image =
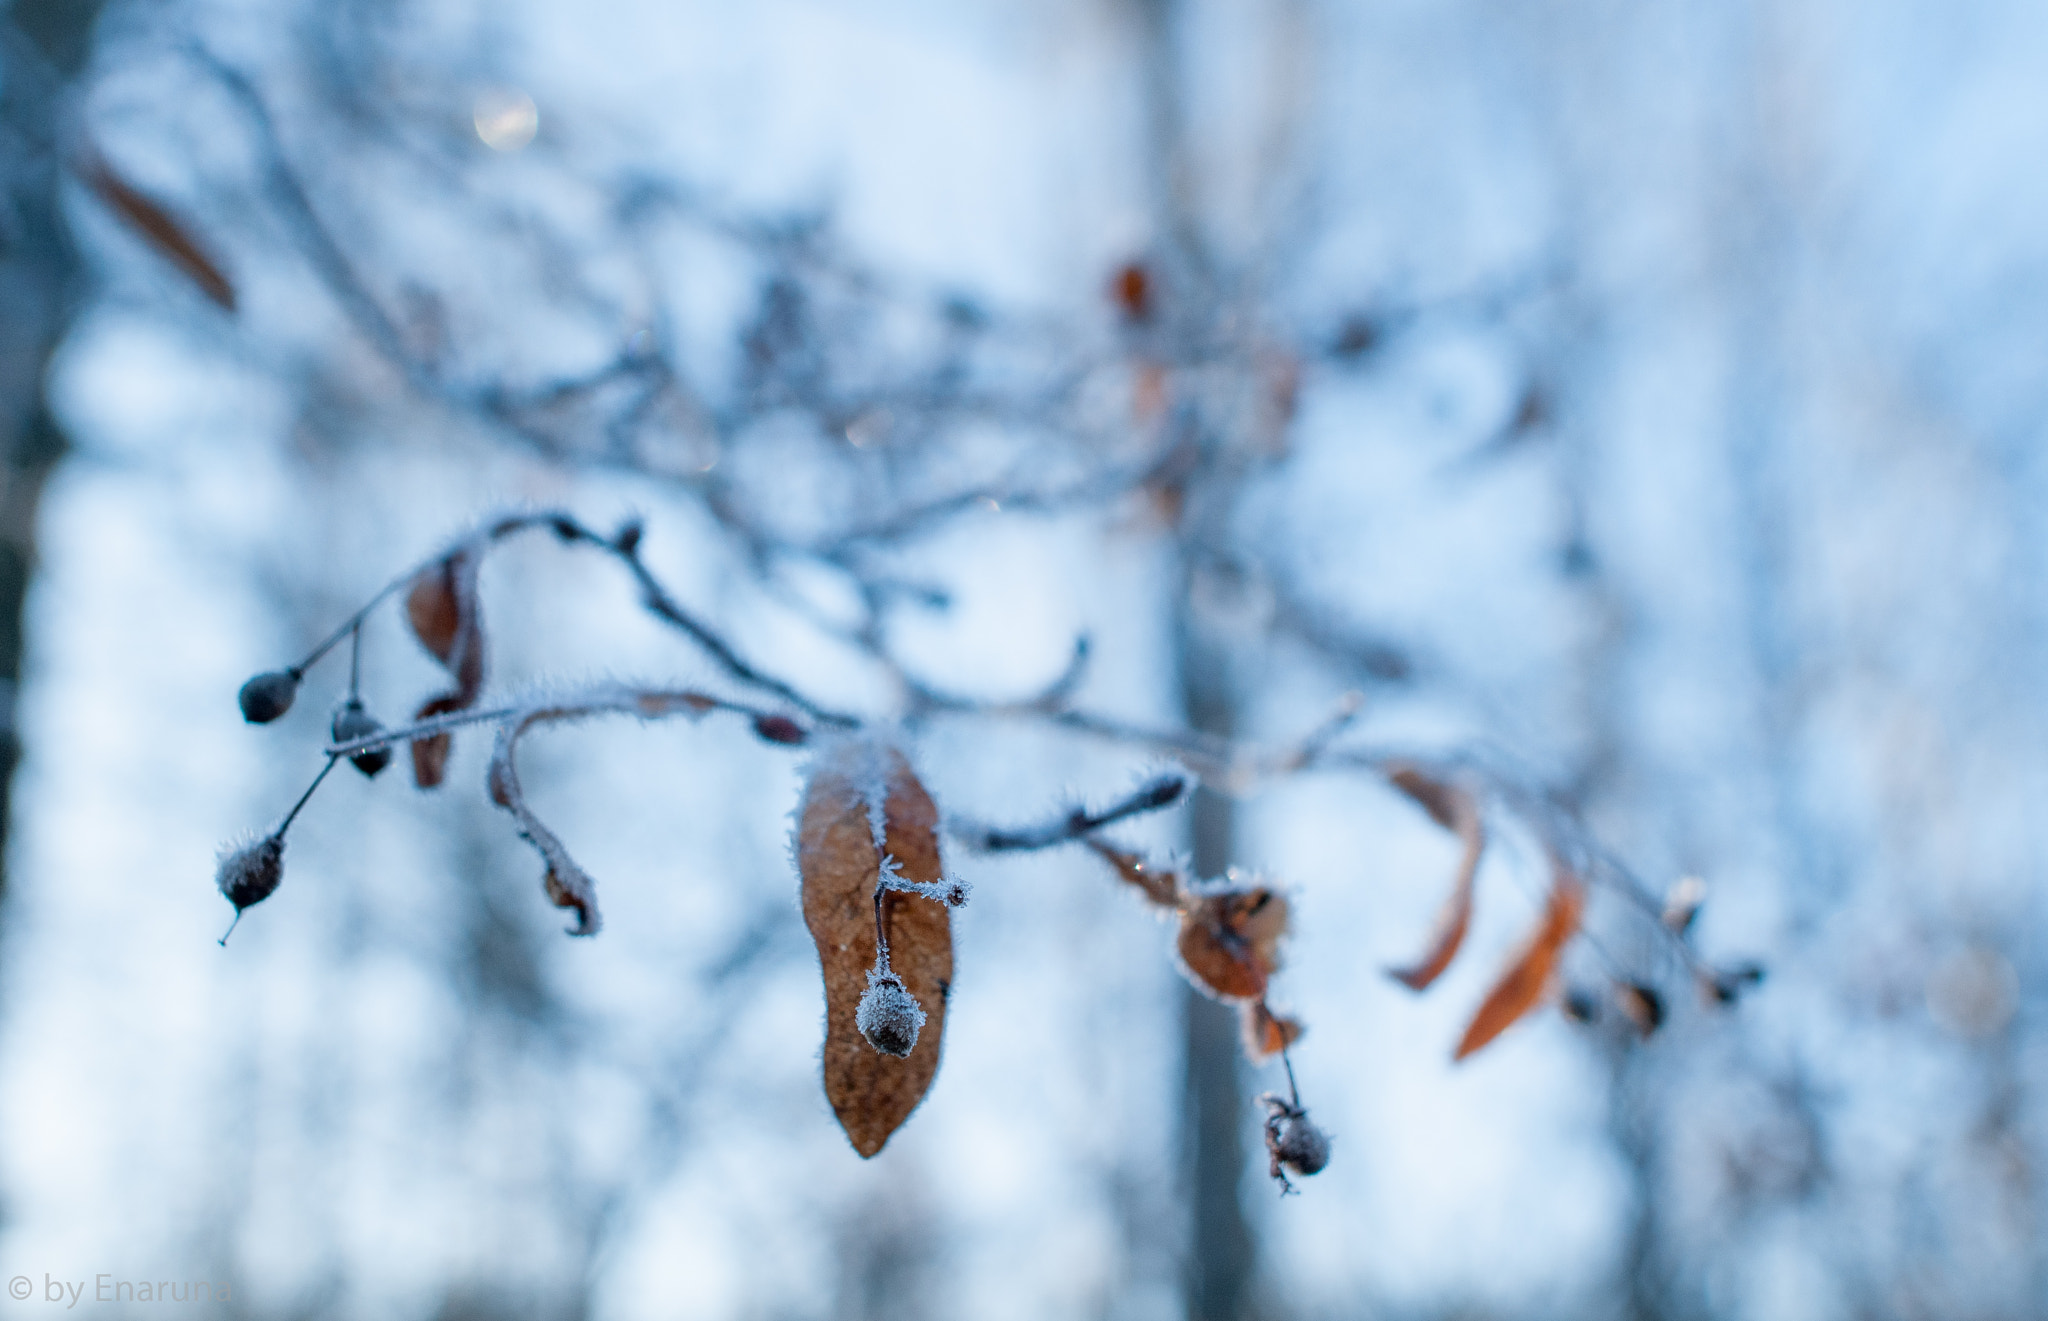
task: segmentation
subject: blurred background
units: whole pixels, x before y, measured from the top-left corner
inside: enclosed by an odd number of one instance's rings
[[[1717,0],[976,0],[964,2],[14,0],[0,23],[0,638],[9,779],[0,950],[0,1275],[230,1282],[211,1314],[260,1318],[2016,1318],[2048,1315],[2048,968],[2040,935],[2048,758],[2048,449],[2048,10],[2037,4]],[[872,1162],[848,1148],[817,1085],[822,997],[788,852],[803,757],[726,723],[579,726],[534,737],[523,770],[534,803],[603,886],[605,933],[573,941],[483,779],[485,736],[461,736],[441,790],[338,770],[293,828],[284,887],[221,948],[215,848],[281,817],[317,769],[346,660],[329,658],[276,725],[243,725],[236,687],[301,655],[382,585],[506,505],[562,506],[599,528],[643,518],[647,565],[740,651],[828,706],[897,721],[946,813],[1014,825],[1117,796],[1188,737],[1281,748],[1363,695],[1332,756],[1290,775],[1211,776],[1195,803],[1118,829],[1118,841],[1285,886],[1296,928],[1275,995],[1309,1025],[1293,1063],[1335,1158],[1284,1202],[1267,1179],[1253,1097],[1283,1079],[1236,1060],[1230,1018],[1183,987],[1164,927],[1085,850],[947,857],[975,894],[959,915],[945,1063],[925,1104]],[[494,551],[481,576],[494,692],[542,677],[626,676],[759,698],[645,611],[618,565],[539,535]],[[1545,1011],[1455,1067],[1450,1046],[1541,906],[1545,828],[1599,852],[1588,930],[1565,964],[1588,1022]],[[1467,952],[1423,997],[1383,975],[1424,947],[1459,848],[1362,765],[1395,750],[1437,760],[1486,786],[1492,835]],[[389,724],[446,683],[388,605],[363,636],[364,693]],[[1648,916],[1685,876],[1707,887],[1688,953]],[[1002,712],[1058,680],[1087,637],[1068,723]],[[1734,1006],[1701,995],[1692,958],[1768,971]],[[1645,1038],[1611,993],[1617,979],[1654,989],[1665,1021]]]

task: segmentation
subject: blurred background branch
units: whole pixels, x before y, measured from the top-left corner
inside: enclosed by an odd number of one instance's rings
[[[1974,6],[1333,4],[1302,0],[723,6],[16,4],[4,20],[0,642],[10,803],[0,1042],[0,1256],[30,1275],[232,1279],[247,1317],[1031,1316],[2022,1317],[2046,1297],[2038,788],[2045,773],[2040,336],[2048,195],[2024,168],[2048,138],[2041,16],[2016,0]],[[877,1161],[852,1156],[816,1093],[817,986],[786,856],[798,760],[739,722],[576,730],[522,752],[523,789],[607,886],[604,936],[568,943],[480,784],[487,740],[460,738],[440,797],[338,771],[293,829],[292,880],[221,956],[205,858],[216,839],[286,808],[328,741],[328,670],[274,727],[242,728],[232,695],[249,673],[305,654],[404,564],[429,562],[485,509],[563,510],[605,557],[508,540],[479,574],[495,691],[592,674],[782,702],[804,723],[899,722],[974,879],[936,1090]],[[1232,1015],[1170,969],[1172,939],[1110,873],[1187,849],[1189,875],[1280,878],[1297,927],[1275,994],[1311,1025],[1293,1060],[1336,1156],[1282,1206],[1264,1176],[1260,1120]],[[1593,887],[1557,1005],[1455,1069],[1449,1045],[1545,906],[1554,860]],[[1469,838],[1452,793],[1487,821],[1459,959],[1421,999],[1385,976],[1423,945]],[[362,633],[362,681],[390,724],[449,678],[385,614]],[[1188,810],[1135,811],[1161,756],[1200,781]]]

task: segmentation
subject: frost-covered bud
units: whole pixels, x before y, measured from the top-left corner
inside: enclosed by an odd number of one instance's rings
[[[238,694],[239,705],[246,722],[259,724],[268,723],[280,717],[291,708],[301,677],[294,671],[282,670],[258,674],[244,684]]]
[[[1272,1152],[1281,1165],[1303,1176],[1311,1176],[1325,1168],[1329,1159],[1329,1138],[1309,1120],[1304,1111],[1283,1119]]]
[[[955,878],[944,882],[939,898],[947,907],[956,908],[964,906],[968,900],[971,888],[967,882]]]
[[[856,1012],[856,1026],[873,1047],[882,1053],[898,1057],[908,1056],[915,1047],[920,1030],[926,1019],[925,1011],[893,972],[870,971],[868,988],[861,999]]]
[[[365,708],[359,699],[351,697],[334,715],[331,727],[333,742],[341,744],[383,733],[383,727]],[[374,777],[390,763],[393,754],[390,745],[354,753],[349,760],[365,777]]]
[[[217,872],[217,886],[238,912],[269,897],[280,885],[283,839],[277,835],[270,835],[223,853]]]

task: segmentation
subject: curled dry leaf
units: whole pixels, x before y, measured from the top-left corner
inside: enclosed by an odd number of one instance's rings
[[[1243,1045],[1249,1059],[1254,1063],[1262,1063],[1295,1043],[1305,1031],[1304,1025],[1297,1019],[1273,1013],[1262,999],[1241,1004],[1239,1011]]]
[[[1226,1001],[1256,999],[1264,996],[1269,978],[1280,966],[1278,943],[1287,931],[1289,914],[1286,898],[1264,886],[1191,896],[1185,898],[1177,947],[1185,971],[1199,987]]]
[[[593,882],[558,838],[532,811],[525,798],[515,766],[518,740],[538,724],[569,717],[571,711],[540,707],[500,727],[485,782],[493,802],[514,815],[521,835],[541,856],[545,869],[542,886],[550,902],[556,907],[575,911],[577,921],[568,933],[580,936],[595,935],[601,926]],[[430,739],[414,742],[416,769],[421,747],[435,741]],[[434,768],[437,783],[440,766]],[[440,755],[445,757],[445,742]],[[433,738],[445,740],[445,734]]]
[[[1451,893],[1440,913],[1430,945],[1416,962],[1387,970],[1391,977],[1418,993],[1428,987],[1444,972],[1459,950],[1469,928],[1473,908],[1476,873],[1486,839],[1476,799],[1464,788],[1430,777],[1415,767],[1404,765],[1390,771],[1389,781],[1429,813],[1438,824],[1458,835],[1465,845]]]
[[[236,291],[216,260],[185,225],[174,218],[164,207],[115,174],[107,162],[95,154],[81,165],[81,178],[109,209],[192,282],[203,295],[227,312],[235,312],[237,304]]]
[[[455,688],[428,700],[415,712],[414,721],[464,710],[475,703],[484,683],[484,643],[477,589],[478,555],[467,543],[421,571],[412,583],[406,598],[406,616],[419,642],[454,676]],[[424,790],[440,784],[452,745],[452,735],[442,733],[411,743],[416,784]]]
[[[823,1065],[826,1096],[854,1148],[865,1158],[875,1155],[923,1098],[938,1068],[952,964],[950,912],[942,902],[897,890],[881,898],[893,972],[928,1017],[913,1048],[902,1058],[881,1053],[864,1038],[855,1019],[876,959],[875,893],[884,857],[892,858],[903,880],[936,886],[941,880],[937,808],[902,753],[885,742],[851,737],[820,751],[800,808],[796,845],[805,919],[818,949],[827,1000]]]
[[[422,790],[437,787],[445,777],[447,760],[452,749],[452,735],[446,731],[411,741],[410,746],[416,783]],[[444,694],[423,704],[414,714],[415,722],[460,710],[465,705],[453,694]]]
[[[1547,989],[1563,947],[1578,929],[1585,901],[1585,885],[1561,864],[1557,864],[1543,919],[1529,941],[1504,972],[1480,1006],[1453,1056],[1460,1061],[1483,1047],[1539,1003]]]
[[[478,555],[467,543],[421,571],[407,592],[406,609],[408,620],[421,644],[448,669],[462,689],[480,689],[483,678],[483,642],[477,592]]]
[[[1156,866],[1138,854],[1118,849],[1094,838],[1085,838],[1084,842],[1115,869],[1120,878],[1137,889],[1154,905],[1170,909],[1178,907],[1180,886],[1178,874],[1172,869]]]
[[[600,928],[594,884],[559,839],[530,808],[515,765],[520,739],[540,726],[610,713],[654,719],[677,715],[698,719],[721,704],[715,699],[690,690],[648,690],[608,683],[560,692],[510,713],[499,725],[494,750],[486,774],[486,787],[493,802],[516,817],[521,836],[535,848],[544,863],[543,887],[551,903],[577,913],[571,935],[594,935]],[[414,741],[416,763],[423,747],[438,757],[446,757],[445,736],[438,735]],[[430,769],[436,781],[443,769],[438,761]]]

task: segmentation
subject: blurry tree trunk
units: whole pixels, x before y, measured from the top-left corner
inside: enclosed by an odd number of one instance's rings
[[[1184,1279],[1187,1315],[1194,1321],[1233,1321],[1246,1313],[1256,1247],[1239,1198],[1246,1155],[1242,1138],[1243,1077],[1238,1061],[1235,1018],[1230,1009],[1186,984],[1182,985],[1184,1073],[1181,1158],[1191,1220]],[[1190,726],[1204,733],[1230,738],[1236,731],[1236,705],[1227,658],[1214,639],[1203,637],[1185,577],[1178,601],[1177,642],[1181,695]],[[1232,863],[1234,805],[1229,798],[1206,787],[1198,789],[1193,804],[1193,864],[1198,877],[1221,876]]]
[[[1229,1008],[1184,985],[1181,1179],[1189,1219],[1182,1278],[1186,1315],[1193,1321],[1234,1321],[1249,1314],[1257,1246],[1240,1197],[1246,1154],[1243,1138],[1245,1076],[1239,1061],[1235,1017]],[[1223,297],[1203,223],[1187,114],[1182,42],[1187,17],[1183,0],[1128,0],[1135,22],[1145,168],[1156,276],[1166,286],[1150,330],[1168,363],[1201,361],[1212,344]],[[1234,738],[1240,725],[1230,643],[1199,616],[1195,583],[1229,535],[1229,513],[1243,475],[1240,441],[1229,418],[1207,416],[1199,386],[1176,405],[1180,445],[1202,453],[1185,485],[1168,493],[1177,514],[1178,566],[1174,612],[1175,663],[1181,702],[1189,726],[1202,734]],[[1228,797],[1202,786],[1193,798],[1193,867],[1200,878],[1221,877],[1233,863],[1234,805]]]
[[[0,19],[0,171],[4,171],[5,209],[0,215],[0,845],[4,842],[10,812],[12,776],[21,754],[13,716],[24,652],[24,604],[35,561],[35,530],[42,486],[67,445],[48,404],[46,377],[51,357],[66,328],[75,299],[80,265],[58,199],[62,157],[61,126],[67,92],[84,68],[101,0],[17,0]]]

